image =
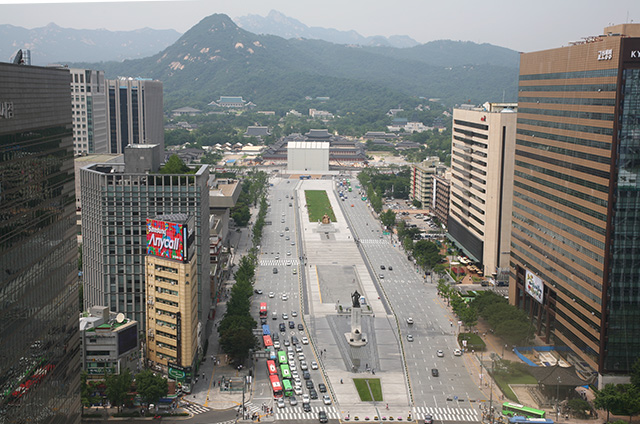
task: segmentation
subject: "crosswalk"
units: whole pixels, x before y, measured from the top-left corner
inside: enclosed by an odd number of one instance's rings
[[[310,412],[304,412],[301,403],[297,403],[299,404],[293,407],[288,405],[284,408],[278,409],[279,410],[274,409],[274,415],[276,420],[298,420],[317,419],[319,411],[326,411],[328,419],[339,419],[340,417],[334,406],[329,405],[325,406],[312,406]]]
[[[202,414],[211,410],[211,408],[194,403],[186,402],[180,404],[181,407],[189,412],[194,415]]]
[[[388,239],[382,239],[379,238],[375,239],[360,239],[360,243],[364,245],[389,245],[389,243]]]
[[[430,415],[436,421],[461,421],[480,422],[480,417],[478,411],[473,408],[450,408],[428,407],[414,407],[414,415],[419,419],[424,419],[425,415]]]
[[[259,265],[262,266],[286,266],[288,262],[289,263],[293,266],[297,266],[299,264],[299,260],[294,258],[288,259],[284,258],[286,259],[281,259],[277,260],[273,259],[262,259],[259,261]]]

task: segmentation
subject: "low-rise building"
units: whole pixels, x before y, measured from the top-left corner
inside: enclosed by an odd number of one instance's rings
[[[83,369],[92,377],[102,377],[112,374],[119,374],[127,368],[134,374],[140,369],[140,358],[139,326],[137,321],[126,318],[124,314],[120,313],[110,312],[107,306],[93,306],[84,314],[80,318],[80,326],[82,362]]]

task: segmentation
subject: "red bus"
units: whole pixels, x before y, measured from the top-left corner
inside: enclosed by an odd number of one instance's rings
[[[259,316],[262,317],[266,317],[267,315],[267,305],[265,302],[261,302],[263,303],[260,303]]]
[[[267,365],[267,372],[269,376],[273,375],[277,375],[277,368],[275,364],[275,361],[271,360],[268,360],[266,361]]]
[[[264,337],[263,335],[263,340],[265,348],[267,348],[273,346],[273,344],[271,336],[267,335],[265,335]]]
[[[274,396],[274,397],[278,398],[283,396],[283,388],[279,378],[277,375],[270,375],[270,380]]]

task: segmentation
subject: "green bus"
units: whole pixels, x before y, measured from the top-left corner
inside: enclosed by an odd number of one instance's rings
[[[280,365],[280,369],[282,377],[283,380],[292,378],[291,373],[289,366],[286,364],[282,364],[284,365]]]
[[[514,416],[514,415],[527,417],[530,418],[545,418],[545,411],[529,407],[519,404],[508,402],[504,402],[502,405],[502,414],[505,416]]]
[[[278,351],[278,360],[280,365],[285,364],[287,364],[287,356],[285,351]]]
[[[290,380],[288,379],[283,379],[282,383],[284,391],[284,396],[289,397],[293,395],[294,391],[293,392],[293,387]]]

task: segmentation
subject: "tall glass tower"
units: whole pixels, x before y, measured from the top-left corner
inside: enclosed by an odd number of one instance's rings
[[[80,423],[80,360],[78,324],[78,249],[76,236],[72,124],[68,70],[0,63],[0,391],[0,423]]]

